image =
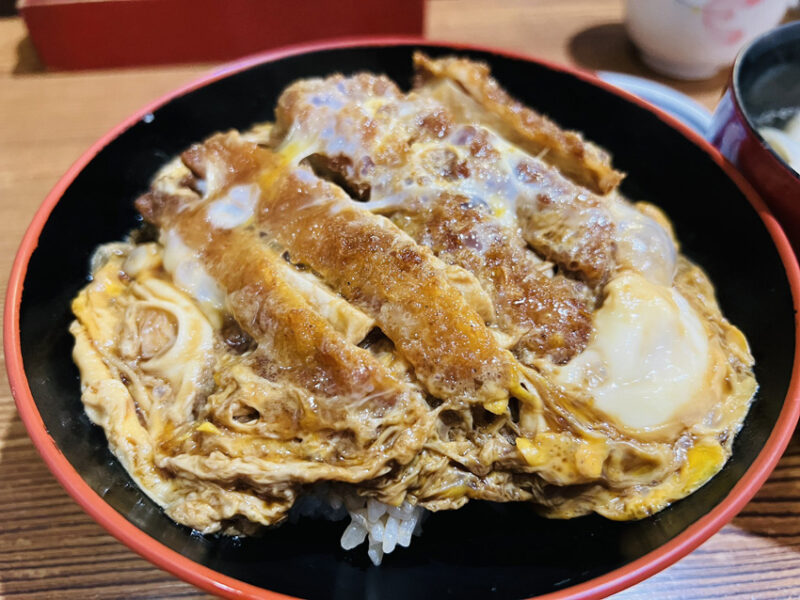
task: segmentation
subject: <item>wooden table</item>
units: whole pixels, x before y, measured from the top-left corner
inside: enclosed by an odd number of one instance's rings
[[[19,18],[0,19],[0,245],[0,272],[5,283],[17,245],[36,208],[61,174],[90,143],[140,105],[210,69],[210,64],[81,73],[44,73]],[[17,415],[2,368],[0,388],[0,598],[199,598],[207,596],[138,557],[96,525],[65,493],[39,458]],[[800,598],[800,442],[795,440],[760,493],[730,524],[693,553],[665,571],[617,596],[625,599],[754,598]],[[622,30],[622,0],[510,0],[499,2],[476,0],[431,0],[426,27],[430,38],[496,45],[587,68],[617,70],[658,78],[641,65]],[[713,109],[727,77],[724,73],[698,84],[664,80]]]

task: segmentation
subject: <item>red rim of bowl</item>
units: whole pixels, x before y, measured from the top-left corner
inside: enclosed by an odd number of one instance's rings
[[[783,230],[755,191],[725,158],[705,139],[673,117],[633,95],[600,80],[590,72],[551,63],[518,53],[474,45],[431,41],[415,37],[361,37],[296,45],[260,53],[229,63],[149,104],[112,129],[90,147],[68,170],[46,197],[25,233],[13,265],[7,291],[4,315],[4,348],[10,385],[22,420],[45,463],[74,500],[114,537],[157,566],[202,589],[229,598],[287,599],[291,597],[251,585],[203,566],[156,541],[105,502],[82,478],[61,452],[47,432],[32,396],[24,370],[20,346],[19,309],[28,262],[38,243],[38,238],[52,210],[70,184],[99,151],[124,131],[167,102],[210,83],[259,64],[308,52],[363,46],[368,47],[428,45],[460,50],[475,50],[540,64],[550,69],[564,72],[619,96],[652,112],[706,152],[737,185],[760,216],[778,250],[790,284],[795,312],[800,311],[800,267]],[[635,560],[600,577],[542,596],[538,600],[589,599],[602,598],[639,582],[665,568],[692,551],[732,519],[754,495],[773,469],[787,445],[800,413],[800,390],[798,346],[800,330],[795,320],[795,353],[791,380],[785,401],[770,437],[752,464],[722,502],[666,544]]]

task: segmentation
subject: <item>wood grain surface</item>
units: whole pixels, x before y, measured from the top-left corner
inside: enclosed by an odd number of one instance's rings
[[[209,70],[212,65],[191,65],[96,72],[46,73],[40,65],[19,18],[0,18],[0,269],[4,299],[7,275],[20,239],[38,205],[62,173],[98,137],[139,106]],[[205,594],[150,565],[102,530],[64,492],[40,459],[17,416],[3,367],[0,385],[0,598],[154,598],[206,598]],[[689,556],[657,575],[617,596],[625,599],[800,598],[800,444],[797,435],[766,485],[734,521]],[[623,32],[621,0],[430,0],[426,30],[430,38],[500,46],[591,69],[615,70],[648,76],[669,83],[713,109],[727,80],[725,72],[705,82],[683,83],[661,79],[643,67]]]

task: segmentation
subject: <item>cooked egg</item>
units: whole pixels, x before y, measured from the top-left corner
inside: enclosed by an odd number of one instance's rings
[[[207,272],[194,252],[186,245],[176,231],[171,230],[164,233],[162,241],[164,248],[163,263],[164,267],[172,276],[177,286],[196,300],[203,309],[207,316],[216,320],[214,313],[222,309],[225,299],[225,293],[216,281]]]
[[[233,186],[227,193],[220,198],[210,203],[207,212],[208,221],[215,227],[221,229],[230,229],[246,223],[253,217],[255,207],[259,194],[259,187],[254,184]]]
[[[640,274],[628,270],[607,284],[605,302],[594,315],[592,337],[586,349],[560,370],[556,378],[561,385],[583,389],[589,394],[596,408],[625,427],[648,430],[680,421],[689,407],[695,413],[699,404],[708,406],[716,396],[705,385],[710,364],[709,337],[701,320],[685,299],[675,289],[653,283]]]
[[[676,270],[677,256],[677,249],[668,231],[654,219],[638,210],[625,200],[614,198],[609,204],[609,208],[617,223],[616,242],[616,258],[621,265],[635,270],[653,283],[667,286],[671,285]]]

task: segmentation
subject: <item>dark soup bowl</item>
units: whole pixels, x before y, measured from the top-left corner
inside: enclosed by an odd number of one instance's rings
[[[142,109],[92,146],[64,176],[43,203],[26,234],[14,264],[6,302],[4,342],[11,385],[23,421],[48,466],[77,502],[113,535],[158,566],[208,591],[234,598],[274,598],[281,597],[369,599],[437,598],[599,598],[638,582],[690,552],[731,519],[755,493],[775,465],[790,438],[800,410],[795,361],[796,336],[795,313],[800,285],[800,272],[786,238],[766,207],[747,183],[711,145],[667,115],[587,74],[498,51],[394,38],[320,44],[264,54],[235,63]],[[386,74],[402,85],[411,84],[413,51],[419,48],[432,55],[457,54],[487,62],[498,80],[516,97],[611,151],[616,166],[628,174],[621,188],[630,198],[647,200],[663,207],[673,222],[684,253],[704,268],[715,285],[724,314],[742,329],[751,343],[760,388],[728,462],[720,473],[691,496],[644,520],[618,523],[594,515],[566,521],[537,517],[527,505],[472,502],[461,510],[439,513],[426,522],[424,535],[374,568],[364,552],[344,552],[338,544],[344,524],[307,519],[279,527],[258,538],[230,538],[199,534],[170,520],[133,482],[109,450],[102,430],[89,421],[81,405],[78,373],[71,358],[70,301],[86,281],[89,256],[99,243],[121,238],[138,223],[132,201],[145,190],[159,166],[189,145],[219,130],[244,127],[270,118],[280,90],[298,78],[364,70]]]
[[[768,126],[782,128],[792,116],[800,111],[800,20],[782,26],[763,34],[742,51],[735,61],[728,88],[715,111],[708,136],[725,157],[734,163],[760,194],[782,225],[796,251],[800,249],[800,175],[787,164],[759,132],[759,127]]]

